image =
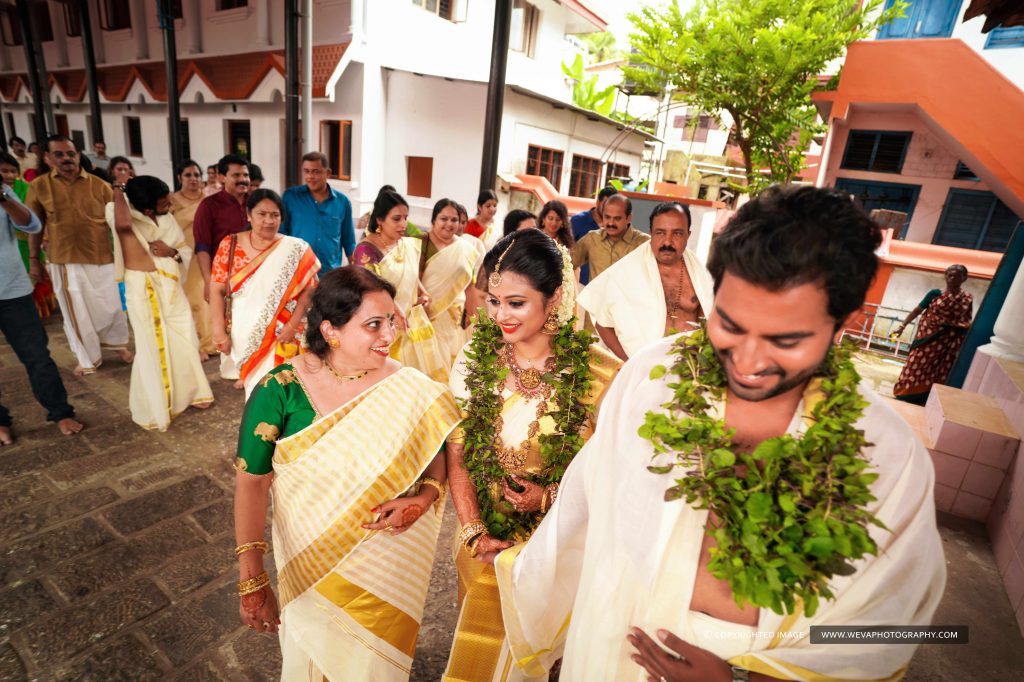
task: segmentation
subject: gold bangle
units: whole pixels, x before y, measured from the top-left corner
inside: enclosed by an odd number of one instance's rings
[[[547,508],[550,509],[554,504],[557,498],[559,487],[559,483],[552,483],[545,487],[546,495],[547,493],[548,503]],[[543,507],[543,499],[542,502],[542,512],[545,511]]]
[[[238,580],[238,596],[240,597],[257,592],[268,586],[270,583],[268,572],[264,571],[254,577],[246,580]]]
[[[419,480],[419,484],[417,490],[418,495],[424,485],[435,488],[438,492],[438,496],[434,503],[435,507],[442,508],[445,501],[446,492],[444,486],[441,482],[434,478],[425,476]]]
[[[467,550],[471,557],[474,558],[477,556],[477,546],[481,540],[484,536],[484,533],[480,533],[470,540],[467,544]]]
[[[257,549],[266,554],[270,546],[264,541],[253,541],[237,546],[234,551],[236,556],[239,556],[244,553],[251,550]]]
[[[458,536],[459,543],[472,555],[473,553],[470,547],[470,542],[475,538],[480,535],[487,533],[487,527],[480,519],[476,519],[465,524],[461,529]]]

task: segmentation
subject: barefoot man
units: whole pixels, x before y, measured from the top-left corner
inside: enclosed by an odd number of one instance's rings
[[[48,338],[31,295],[33,287],[21,263],[16,240],[15,229],[31,235],[37,233],[42,229],[38,218],[22,204],[8,187],[0,185],[0,294],[0,330],[25,368],[36,400],[47,410],[47,420],[56,422],[63,435],[72,435],[82,430],[83,424],[74,419],[74,410],[67,400],[67,393],[57,368],[48,351]],[[0,447],[13,444],[12,421],[8,409],[0,403]]]
[[[30,183],[26,203],[42,223],[47,242],[48,267],[64,322],[64,329],[71,349],[79,362],[74,372],[79,375],[93,374],[101,362],[103,346],[115,350],[123,362],[131,362],[133,355],[127,348],[129,339],[127,319],[122,307],[114,276],[113,254],[110,236],[105,219],[105,207],[112,199],[112,190],[105,181],[81,169],[79,153],[70,139],[60,134],[47,138],[45,153],[51,172],[36,178]],[[41,276],[42,268],[38,257],[43,238],[42,233],[29,236],[30,275],[35,279]]]

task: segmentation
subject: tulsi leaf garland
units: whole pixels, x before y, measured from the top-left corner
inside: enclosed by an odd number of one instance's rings
[[[710,573],[730,584],[736,604],[770,608],[777,613],[793,613],[799,599],[807,616],[815,614],[821,600],[835,597],[827,582],[833,575],[850,575],[855,571],[850,562],[879,550],[867,530],[869,524],[886,527],[865,507],[875,499],[869,488],[878,475],[867,471],[869,462],[860,454],[867,445],[863,432],[854,426],[867,404],[858,391],[859,376],[851,360],[852,348],[848,344],[831,349],[819,373],[823,398],[810,410],[814,421],[800,439],[788,434],[762,442],[750,453],[735,451],[732,441],[734,431],[707,413],[712,403],[725,399],[726,376],[703,327],[673,344],[674,365],[656,367],[650,373],[653,380],[669,375],[674,398],[663,406],[668,412],[649,411],[638,434],[653,443],[656,454],[677,453],[675,464],[647,467],[652,473],[665,474],[678,467],[685,473],[665,492],[665,501],[684,499],[689,504],[712,511],[706,530],[718,546],[711,549]]]

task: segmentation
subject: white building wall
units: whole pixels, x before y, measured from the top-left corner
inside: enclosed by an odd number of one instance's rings
[[[943,273],[901,268],[895,268],[890,277],[882,302],[883,307],[901,311],[909,311],[919,304],[927,292],[933,289],[944,290],[946,286]],[[976,313],[991,282],[990,280],[970,276],[963,286],[964,290],[973,295],[973,313]]]

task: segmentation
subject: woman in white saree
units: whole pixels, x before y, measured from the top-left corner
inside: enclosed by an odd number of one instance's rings
[[[389,345],[395,340],[393,286],[367,270],[348,265],[326,274],[312,299],[306,336],[309,352],[273,369],[261,379],[247,404],[239,434],[235,515],[236,552],[240,562],[240,614],[243,622],[257,632],[278,632],[283,654],[282,680],[344,680],[407,681],[426,596],[443,508],[444,459],[437,451],[462,417],[447,387],[388,358]],[[264,567],[264,527],[269,493],[273,493],[273,549],[279,587],[276,596]]]

